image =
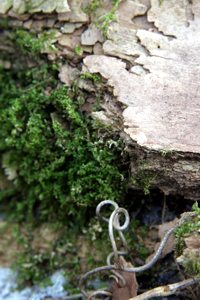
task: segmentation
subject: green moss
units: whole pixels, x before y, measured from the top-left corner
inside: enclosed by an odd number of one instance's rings
[[[7,29],[9,25],[8,19],[6,18],[1,18],[0,21],[0,25],[1,31],[3,29]]]
[[[122,0],[113,0],[112,3],[112,9],[102,16],[100,16],[96,24],[99,29],[101,29],[101,30],[105,37],[107,37],[108,31],[109,26],[112,22],[117,20],[116,13],[118,8],[121,1]]]
[[[197,216],[196,215],[195,220],[189,221],[184,223],[180,226],[177,228],[176,233],[176,238],[180,239],[187,235],[187,234],[191,234],[191,233],[199,230],[200,228],[200,208],[198,207],[198,203],[196,202],[192,207],[194,212],[196,212]]]
[[[198,254],[197,256],[192,252],[190,253],[188,253],[188,255],[183,264],[183,265],[185,269],[187,274],[196,278],[200,278],[200,258]]]
[[[20,65],[15,63],[15,56],[11,60],[13,68],[9,70],[0,69],[0,155],[3,169],[11,184],[4,191],[0,191],[0,203],[12,219],[23,224],[24,229],[28,226],[32,228],[44,222],[48,222],[59,225],[63,230],[57,245],[62,244],[64,248],[71,241],[80,234],[82,227],[87,225],[93,217],[97,203],[105,199],[117,200],[123,197],[127,183],[127,172],[124,167],[122,154],[123,144],[118,135],[104,126],[99,126],[88,115],[83,113],[82,106],[87,100],[88,94],[75,84],[70,88],[61,85],[58,79],[58,68],[56,64],[47,63],[36,55],[41,51],[42,43],[33,35],[20,30],[11,39],[16,45],[16,56],[21,57],[24,52],[29,53]],[[19,284],[40,282],[55,269],[65,267],[73,277],[72,270],[76,270],[76,276],[80,269],[77,259],[72,263],[60,254],[59,249],[53,243],[52,247],[41,253],[32,246],[31,228],[27,236],[24,232],[16,232],[22,248],[15,265],[19,272]],[[98,84],[102,78],[95,74],[83,73],[82,79],[92,80],[93,84]],[[29,59],[34,62],[35,67],[29,67]],[[89,96],[97,97],[96,92]],[[73,261],[74,252],[70,259]],[[100,95],[98,91],[98,104]]]
[[[13,33],[12,38],[18,48],[24,53],[39,54],[43,51],[45,50],[54,52],[57,50],[53,44],[55,37],[55,32],[54,30],[44,31],[39,35],[38,36],[34,33],[29,32],[22,29],[18,29]]]
[[[74,49],[75,54],[79,56],[82,56],[83,52],[83,48],[79,45],[77,45]]]
[[[107,133],[101,138],[93,128],[91,119],[86,118],[80,113],[77,92],[62,86],[57,87],[55,76],[56,72],[47,65],[43,65],[39,68],[13,74],[2,70],[0,76],[1,80],[0,119],[0,149],[4,158],[4,168],[8,173],[13,171],[18,175],[13,180],[16,193],[11,202],[15,208],[19,219],[24,218],[28,211],[31,215],[37,209],[40,218],[45,220],[58,219],[65,219],[67,215],[75,215],[84,220],[83,210],[78,211],[78,206],[95,206],[97,202],[105,198],[116,199],[121,197],[124,184],[119,166],[116,162],[120,152],[121,142],[117,136],[111,136]],[[113,139],[114,143],[112,149],[108,148]]]
[[[13,265],[13,268],[18,271],[17,284],[18,282],[18,288],[23,288],[24,286],[36,284],[42,286],[50,285],[49,275],[50,277],[54,271],[58,269],[62,269],[64,274],[71,283],[75,286],[77,286],[77,279],[74,275],[81,272],[80,267],[77,250],[77,235],[75,234],[75,230],[68,230],[68,234],[66,236],[65,228],[58,223],[57,226],[50,224],[45,224],[46,228],[43,232],[43,235],[47,236],[50,228],[51,232],[48,238],[52,237],[52,232],[57,235],[47,243],[44,236],[40,236],[40,241],[36,242],[39,233],[32,223],[28,223],[15,226],[13,233],[13,235],[18,244],[20,251],[17,256],[17,258]]]
[[[90,14],[94,13],[98,8],[102,7],[102,0],[91,0],[89,4],[83,9],[85,13]]]
[[[97,74],[93,74],[88,72],[84,72],[86,73],[81,74],[80,78],[86,80],[88,79],[93,81],[95,83],[101,83],[102,79],[101,81],[101,76]]]
[[[150,190],[155,181],[156,175],[155,173],[147,170],[140,170],[137,175],[131,178],[131,183],[135,186],[142,189],[145,195],[148,195],[150,192]]]
[[[200,208],[198,207],[198,203],[196,202],[193,206],[193,212],[194,210],[196,212],[196,216],[190,221],[184,223],[179,227],[176,230],[175,237],[176,235],[176,255],[178,256],[182,255],[183,251],[185,248],[185,244],[184,239],[187,235],[191,235],[192,233],[197,232],[200,230]],[[187,256],[184,258],[184,262],[183,266],[184,266],[187,273],[196,277],[200,277],[200,267],[199,254],[196,256],[193,251],[189,251],[191,252],[187,252]]]

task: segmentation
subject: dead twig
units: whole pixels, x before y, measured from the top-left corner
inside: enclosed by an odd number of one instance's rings
[[[192,279],[187,279],[180,282],[163,286],[157,287],[153,289],[135,297],[128,299],[131,300],[146,300],[150,299],[154,297],[160,297],[169,296],[174,294],[178,291],[176,290],[182,289],[197,283],[200,282],[200,279],[196,278],[190,278]]]

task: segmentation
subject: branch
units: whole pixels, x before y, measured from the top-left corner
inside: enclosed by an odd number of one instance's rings
[[[193,278],[191,279],[183,280],[183,281],[176,283],[158,287],[144,293],[135,297],[128,299],[131,300],[145,300],[149,299],[153,297],[160,297],[167,296],[175,294],[178,289],[181,289],[189,286],[196,283],[200,282],[200,278]]]

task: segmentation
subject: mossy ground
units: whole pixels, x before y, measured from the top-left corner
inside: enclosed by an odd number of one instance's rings
[[[105,127],[97,128],[95,123],[90,116],[83,113],[81,107],[87,100],[87,93],[79,89],[76,84],[70,88],[60,84],[58,78],[58,64],[47,63],[43,57],[35,55],[43,45],[34,42],[36,38],[26,32],[17,31],[16,34],[20,39],[11,38],[11,42],[14,42],[20,58],[20,52],[28,53],[22,64],[13,61],[12,68],[8,70],[0,68],[0,146],[2,167],[9,180],[9,185],[0,194],[0,202],[13,221],[20,223],[19,228],[29,228],[28,232],[31,233],[34,227],[46,222],[53,224],[62,230],[57,243],[65,242],[80,234],[82,228],[88,224],[90,219],[94,216],[95,207],[98,202],[105,199],[122,199],[126,186],[127,171],[124,167],[122,154],[123,144],[117,134],[112,132]],[[17,266],[21,272],[20,283],[28,282],[33,283],[38,282],[54,269],[64,266],[65,258],[56,250],[51,247],[46,252],[36,253],[32,246],[32,238],[30,234],[24,235],[24,230],[18,230],[17,235],[25,248],[18,257]],[[87,80],[96,81],[84,74]]]

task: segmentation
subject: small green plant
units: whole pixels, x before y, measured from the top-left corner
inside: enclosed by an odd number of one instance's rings
[[[49,276],[57,269],[62,269],[64,275],[65,273],[69,281],[73,281],[75,276],[74,272],[80,272],[80,265],[78,259],[74,254],[76,252],[75,231],[64,228],[59,224],[53,227],[52,224],[45,224],[44,230],[47,240],[45,240],[44,236],[40,234],[40,241],[37,241],[39,232],[40,232],[42,227],[36,229],[31,223],[27,224],[16,225],[14,230],[13,235],[20,249],[15,262],[14,261],[13,267],[18,273],[17,281],[19,289],[25,287],[23,286],[38,284],[36,285],[45,286],[51,284]],[[54,239],[51,238],[55,235]]]
[[[47,50],[55,52],[56,50],[55,46],[53,44],[55,36],[55,31],[51,30],[52,31],[44,31],[38,36],[37,36],[33,33],[31,33],[22,29],[17,29],[13,34],[13,35],[12,39],[23,53],[40,54],[42,50]]]
[[[75,54],[78,56],[82,56],[83,52],[83,48],[79,45],[77,45],[74,49]]]
[[[97,27],[101,30],[105,37],[107,37],[108,31],[108,30],[110,23],[117,20],[116,13],[117,10],[121,1],[122,0],[113,0],[112,3],[112,9],[108,12],[102,16],[100,16],[96,24]]]
[[[176,250],[177,256],[180,256],[182,253],[185,247],[184,238],[186,236],[193,233],[194,232],[200,230],[200,208],[198,207],[198,203],[196,202],[193,206],[192,208],[194,212],[196,212],[197,215],[196,216],[192,221],[189,221],[184,223],[176,229],[176,234],[175,232],[176,240]]]
[[[152,186],[155,181],[156,177],[156,174],[153,173],[148,171],[142,170],[136,175],[137,176],[131,178],[131,182],[136,186],[143,189],[145,195],[148,195]]]
[[[185,257],[185,261],[184,261],[183,265],[187,273],[188,274],[197,278],[200,278],[200,257],[199,253],[195,255],[196,254],[192,252],[192,251],[187,253],[187,257]]]
[[[91,0],[89,4],[83,9],[85,13],[90,14],[94,13],[94,12],[102,6],[102,0]]]
[[[197,202],[193,205],[192,210],[198,215],[193,219],[195,220],[186,222],[179,227],[177,228],[176,233],[176,237],[179,238],[179,239],[184,237],[184,236],[200,229],[200,207],[199,209],[198,204]]]
[[[102,80],[100,75],[96,74],[88,73],[90,72],[86,72],[82,74],[81,73],[80,78],[86,80],[88,79],[91,80],[95,83],[101,83]]]
[[[172,155],[173,151],[171,150],[167,150],[163,149],[159,151],[161,152],[160,153],[162,157],[170,157]]]

